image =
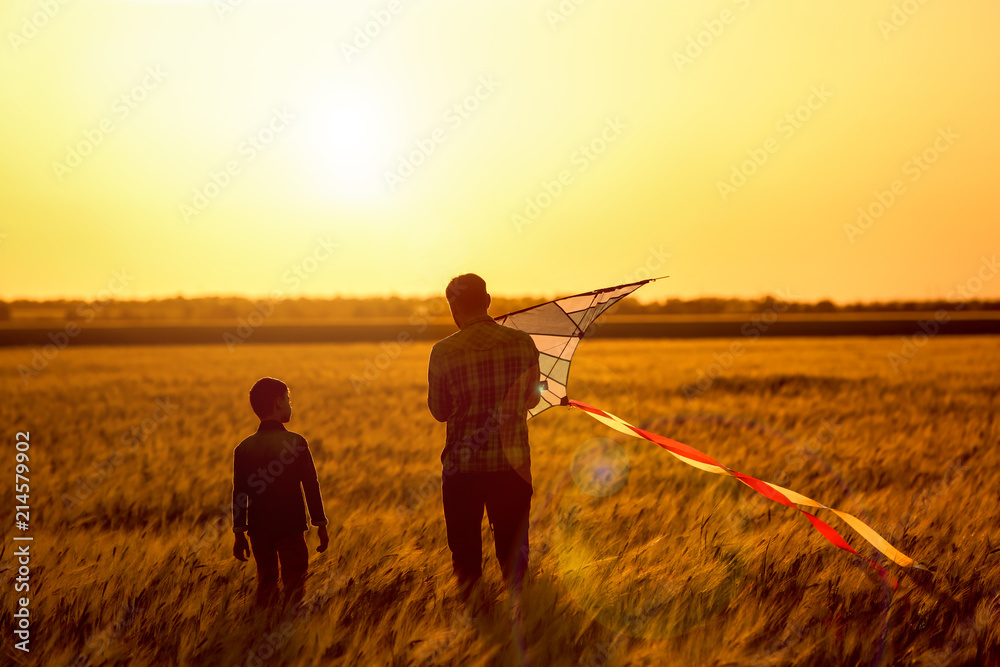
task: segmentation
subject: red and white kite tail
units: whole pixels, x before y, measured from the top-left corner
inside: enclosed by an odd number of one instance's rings
[[[839,517],[886,557],[900,566],[926,570],[926,568],[898,550],[865,523],[853,515],[827,506],[789,489],[757,479],[726,467],[700,451],[683,443],[636,427],[610,413],[590,405],[570,399],[568,405],[582,410],[594,419],[623,434],[646,440],[660,446],[682,462],[706,472],[732,476],[762,495],[774,501],[802,512],[814,527],[831,543],[841,549],[860,556],[835,529],[811,513],[801,509],[798,505],[829,510]],[[866,559],[877,570],[892,580],[894,589],[898,584],[878,564]]]

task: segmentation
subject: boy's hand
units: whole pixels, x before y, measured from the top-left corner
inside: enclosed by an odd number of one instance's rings
[[[240,532],[235,534],[235,539],[233,549],[233,554],[235,558],[241,561],[247,561],[250,554],[250,546],[244,533]]]
[[[323,552],[327,549],[329,542],[328,533],[326,525],[318,526],[318,533],[320,542],[317,548],[317,552]]]

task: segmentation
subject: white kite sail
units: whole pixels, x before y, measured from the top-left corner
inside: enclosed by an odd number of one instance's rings
[[[531,334],[539,354],[539,364],[542,380],[546,382],[548,389],[543,389],[540,402],[530,410],[529,419],[552,406],[568,404],[567,386],[571,359],[581,340],[598,318],[619,301],[643,285],[659,278],[655,278],[569,296],[517,311],[495,318],[499,324]]]

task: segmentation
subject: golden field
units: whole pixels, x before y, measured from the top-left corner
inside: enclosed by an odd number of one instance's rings
[[[938,337],[905,348],[899,337],[750,339],[736,355],[726,340],[588,340],[578,350],[570,381],[570,396],[700,449],[731,468],[790,488],[861,518],[931,572],[905,569],[888,562],[828,511],[816,512],[866,557],[878,561],[898,587],[864,561],[830,545],[797,512],[764,499],[734,479],[699,472],[645,441],[623,438],[575,409],[553,408],[530,422],[534,481],[530,570],[519,626],[512,626],[484,520],[486,607],[474,615],[456,603],[440,499],[440,455],[445,430],[425,409],[427,344],[350,344],[69,347],[25,383],[15,369],[31,360],[31,348],[1,348],[0,418],[6,429],[4,498],[12,509],[15,432],[30,431],[30,532],[22,533],[4,521],[3,654],[11,663],[44,665],[517,664],[546,665],[937,665],[996,664],[1000,658],[1000,451],[1000,348],[995,337]],[[307,534],[311,555],[306,608],[269,619],[249,615],[256,565],[233,559],[230,508],[232,449],[258,425],[246,398],[253,380],[270,374],[289,383],[294,413],[288,426],[311,442],[330,521],[330,549],[318,555],[315,530]],[[34,535],[30,567],[31,654],[13,648],[14,533]]]

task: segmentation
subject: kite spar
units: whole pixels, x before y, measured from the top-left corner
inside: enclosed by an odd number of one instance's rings
[[[643,285],[660,278],[654,278],[636,282],[597,290],[562,298],[503,315],[495,318],[498,323],[530,334],[539,352],[539,365],[542,379],[549,387],[542,391],[540,403],[529,411],[529,419],[549,408],[558,405],[569,405],[567,391],[570,362],[577,347],[588,330],[592,328],[599,317],[619,301]]]
[[[853,515],[827,506],[789,489],[740,473],[721,464],[711,457],[681,442],[638,428],[603,410],[568,398],[567,387],[571,360],[581,340],[607,310],[643,285],[659,278],[654,278],[565,297],[494,318],[499,324],[526,332],[532,337],[539,352],[539,365],[541,377],[548,387],[542,390],[540,403],[529,411],[529,419],[556,405],[578,408],[596,420],[623,434],[646,440],[661,447],[683,462],[706,472],[732,476],[766,498],[800,511],[825,538],[838,548],[860,556],[833,527],[799,506],[829,510],[846,523],[881,553],[900,566],[927,569],[901,552],[865,523]],[[879,566],[869,561],[877,569],[881,571]]]

